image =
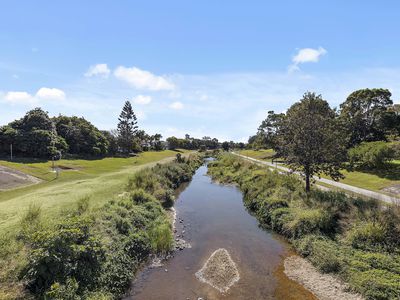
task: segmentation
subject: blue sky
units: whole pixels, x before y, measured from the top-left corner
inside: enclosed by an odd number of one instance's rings
[[[395,103],[400,101],[400,1],[300,1],[62,1],[16,1],[1,1],[0,36],[0,124],[4,124],[23,115],[29,109],[40,106],[52,115],[62,114],[83,116],[102,129],[115,129],[118,115],[125,99],[131,100],[139,117],[139,126],[151,133],[160,132],[166,137],[171,135],[182,136],[186,133],[199,137],[206,135],[215,136],[222,140],[246,140],[256,129],[268,110],[284,111],[308,90],[319,92],[333,107],[339,105],[351,91],[361,88],[385,87],[391,89]]]

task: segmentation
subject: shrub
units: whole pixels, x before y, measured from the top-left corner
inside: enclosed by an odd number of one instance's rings
[[[381,247],[385,241],[386,233],[386,229],[379,224],[371,222],[364,222],[356,225],[348,232],[346,238],[349,243],[355,248],[360,249],[372,249],[377,247]]]
[[[385,142],[377,141],[379,142],[365,142],[349,150],[348,154],[349,158],[350,165],[355,168],[376,169],[382,168],[390,161],[394,158],[395,152],[393,148],[389,144]]]
[[[173,245],[173,236],[170,223],[164,218],[158,218],[153,225],[149,230],[149,236],[152,248],[155,252],[160,253],[164,253],[170,251]]]
[[[65,220],[58,224],[55,228],[42,230],[34,233],[29,237],[32,250],[26,269],[24,271],[24,277],[29,281],[28,286],[31,291],[41,294],[50,288],[52,284],[57,282],[64,284],[70,276],[74,278],[79,282],[81,288],[94,284],[94,281],[99,272],[101,264],[104,259],[104,251],[101,246],[99,239],[91,234],[89,229],[91,222],[88,218],[74,217]]]

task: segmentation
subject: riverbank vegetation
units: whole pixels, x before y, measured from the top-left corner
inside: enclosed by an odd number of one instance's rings
[[[190,180],[194,172],[203,162],[199,155],[191,155],[187,158],[178,155],[175,161],[165,164],[158,164],[153,167],[134,173],[127,182],[125,190],[110,198],[105,204],[98,208],[92,208],[87,198],[80,199],[75,206],[63,211],[62,216],[57,219],[49,219],[40,206],[32,204],[24,215],[15,231],[2,236],[0,243],[1,264],[0,271],[0,298],[25,298],[30,297],[56,299],[110,299],[123,296],[136,272],[149,256],[169,252],[173,244],[173,237],[170,220],[167,215],[165,209],[171,206],[174,200],[174,190],[183,183]]]
[[[377,201],[351,198],[342,193],[321,191],[312,189],[309,193],[305,192],[303,185],[299,178],[294,175],[281,174],[256,165],[229,154],[223,154],[216,161],[209,163],[209,174],[216,180],[223,183],[236,183],[243,193],[245,206],[256,216],[261,226],[275,231],[286,237],[301,255],[308,258],[320,271],[336,274],[349,284],[350,288],[362,294],[368,299],[398,299],[400,295],[400,242],[398,238],[400,234],[400,209],[397,205],[384,207]]]

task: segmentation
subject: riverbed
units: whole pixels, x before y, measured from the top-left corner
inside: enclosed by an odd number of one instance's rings
[[[140,272],[133,284],[129,295],[126,299],[211,299],[316,299],[312,294],[299,284],[289,279],[284,273],[283,260],[292,254],[290,247],[285,241],[272,233],[259,228],[256,218],[250,215],[243,205],[241,192],[234,186],[219,185],[211,180],[207,173],[206,165],[199,168],[191,181],[180,193],[175,203],[175,209],[177,213],[176,226],[176,238],[183,238],[191,247],[175,252],[173,256],[160,266],[147,268]],[[219,249],[225,249],[229,255],[239,275],[228,289],[223,292],[196,276],[213,253]]]

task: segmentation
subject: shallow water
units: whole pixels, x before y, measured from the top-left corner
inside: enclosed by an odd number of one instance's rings
[[[289,246],[278,237],[259,228],[257,220],[246,211],[243,205],[241,192],[235,187],[215,184],[206,174],[207,167],[203,166],[198,169],[191,182],[180,194],[175,204],[175,208],[177,212],[177,234],[183,234],[183,238],[190,243],[192,247],[175,253],[163,266],[155,268],[148,268],[138,274],[137,278],[133,284],[130,294],[126,299],[215,299],[316,299],[301,286],[287,278],[283,272],[283,259],[291,254]],[[223,294],[209,285],[198,280],[195,274],[204,264],[213,252],[220,248],[226,248],[239,270],[240,278],[228,291]]]

